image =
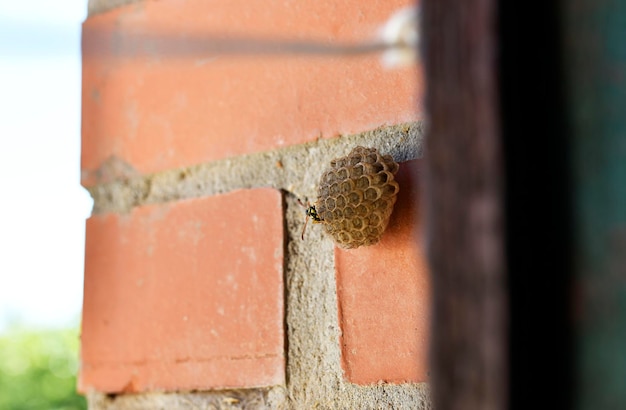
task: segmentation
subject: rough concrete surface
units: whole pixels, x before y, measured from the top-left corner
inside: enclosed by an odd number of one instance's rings
[[[272,187],[290,192],[304,200],[308,198],[314,201],[320,176],[329,166],[331,160],[345,155],[353,148],[358,145],[377,148],[383,154],[390,154],[397,163],[421,157],[422,147],[422,122],[417,122],[384,127],[358,134],[326,139],[267,152],[258,153],[220,160],[194,166],[164,171],[149,175],[124,178],[87,188],[94,199],[94,213],[113,212],[124,213],[136,206],[218,194],[238,189],[261,187]]]
[[[94,392],[87,396],[89,409],[108,410],[143,410],[147,409],[172,410],[183,409],[206,410],[223,410],[282,409],[286,408],[284,387],[275,387],[274,388],[218,391],[214,392],[172,393],[148,393],[142,394],[110,395]]]
[[[100,13],[102,13],[117,7],[142,1],[146,0],[88,0],[88,15],[91,16]]]
[[[423,130],[421,122],[384,127],[362,133],[293,146],[273,151],[249,155],[102,184],[88,188],[94,199],[94,213],[126,212],[136,206],[195,197],[214,195],[241,188],[272,187],[283,190],[286,207],[285,300],[287,336],[287,385],[273,388],[201,393],[153,393],[112,397],[96,393],[88,395],[91,410],[170,409],[261,409],[267,408],[312,409],[431,409],[428,384],[380,384],[369,386],[358,386],[345,381],[341,364],[333,244],[323,233],[319,226],[309,226],[305,242],[300,237],[304,222],[304,208],[298,203],[298,199],[315,201],[316,188],[319,178],[332,159],[345,155],[355,146],[377,147],[382,154],[391,154],[397,163],[421,157],[422,153]]]

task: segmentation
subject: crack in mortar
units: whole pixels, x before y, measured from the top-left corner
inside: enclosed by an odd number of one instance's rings
[[[257,153],[219,160],[193,166],[163,171],[147,175],[122,179],[95,185],[87,188],[94,200],[93,214],[110,212],[127,213],[138,206],[213,195],[229,192],[234,190],[261,187],[271,187],[284,190],[294,194],[301,198],[314,198],[319,177],[333,159],[347,154],[354,146],[359,145],[378,148],[383,154],[391,154],[397,163],[421,157],[423,147],[423,127],[421,121],[385,127],[353,135],[325,139],[266,152]]]

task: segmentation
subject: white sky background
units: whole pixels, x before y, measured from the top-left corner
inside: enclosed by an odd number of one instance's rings
[[[79,323],[82,300],[84,248],[84,226],[92,205],[89,195],[80,185],[80,95],[81,79],[80,56],[80,26],[86,16],[87,0],[0,0],[0,332],[13,322],[40,327],[74,326]]]

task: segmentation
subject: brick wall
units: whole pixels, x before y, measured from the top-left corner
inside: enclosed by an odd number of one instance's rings
[[[87,222],[85,285],[79,389],[88,396],[91,409],[185,408],[429,408],[427,381],[429,282],[420,243],[419,174],[422,134],[420,98],[423,86],[420,71],[415,68],[383,69],[379,55],[342,56],[273,52],[259,48],[232,53],[210,47],[230,40],[270,39],[274,43],[315,40],[337,43],[367,40],[405,1],[246,1],[168,0],[120,1],[92,0],[83,30],[83,112],[82,181],[95,199],[94,214]],[[333,158],[345,155],[356,145],[374,146],[400,163],[400,194],[389,226],[379,245],[347,251],[336,248],[317,225],[309,226],[304,241],[300,239],[305,212],[296,199],[315,200],[317,180]]]

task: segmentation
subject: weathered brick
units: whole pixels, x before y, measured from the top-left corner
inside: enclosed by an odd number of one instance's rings
[[[421,73],[415,68],[387,70],[380,65],[380,54],[361,56],[333,56],[254,53],[246,55],[216,54],[190,49],[203,44],[210,47],[220,37],[259,41],[265,39],[287,42],[314,41],[332,43],[355,43],[374,40],[376,31],[399,8],[412,3],[407,0],[373,2],[321,0],[308,2],[260,1],[236,0],[216,3],[204,0],[163,0],[139,2],[91,17],[83,25],[83,58],[82,181],[86,186],[116,177],[147,173],[310,141],[317,138],[362,132],[380,126],[417,120],[421,111],[417,98],[423,87]],[[127,48],[147,52],[140,58]],[[155,46],[160,42],[165,42],[164,50]]]
[[[428,272],[421,245],[420,220],[417,173],[419,169],[419,160],[402,163],[397,178],[400,188],[398,199],[388,227],[380,243],[373,246],[349,250],[336,249],[335,254],[337,277],[340,324],[342,331],[342,364],[348,381],[358,384],[369,384],[381,381],[394,383],[411,382],[423,382],[427,380],[427,360],[429,329],[430,289]]]
[[[264,386],[284,383],[283,233],[282,198],[278,191],[265,188],[241,191],[217,196],[136,208],[128,215],[107,214],[92,216],[87,223],[87,232],[84,305],[83,310],[80,391],[131,392],[154,390],[183,390]]]

